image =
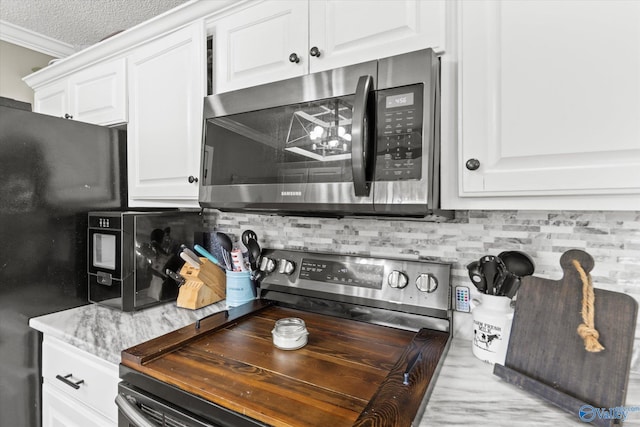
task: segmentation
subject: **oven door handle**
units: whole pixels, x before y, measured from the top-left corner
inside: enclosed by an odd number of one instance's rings
[[[115,401],[120,413],[124,416],[133,427],[157,427],[157,425],[148,420],[137,408],[137,407],[127,400],[125,396],[121,394],[118,394]]]
[[[373,77],[369,75],[360,77],[357,84],[352,116],[352,145],[351,156],[354,190],[356,197],[367,197],[370,193],[371,167],[372,161],[371,157],[373,148],[372,143],[374,137],[374,133],[372,128],[373,122],[373,110],[375,102],[373,95]]]

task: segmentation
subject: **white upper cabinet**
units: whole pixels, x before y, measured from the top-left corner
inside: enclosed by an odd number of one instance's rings
[[[326,70],[430,47],[436,50],[444,50],[445,26],[445,2],[433,0],[426,1],[416,0],[380,0],[376,1],[312,0],[309,3],[309,53],[315,47],[319,53],[310,58],[310,72]]]
[[[69,98],[68,80],[62,80],[49,84],[34,92],[34,102],[33,111],[43,114],[59,117],[63,117],[70,112],[68,97]]]
[[[110,125],[123,123],[127,121],[126,82],[126,59],[120,59],[89,67],[60,80],[37,89],[34,95],[34,111],[42,113],[100,125]]]
[[[445,34],[445,2],[433,0],[381,0],[368,2],[360,0],[308,0],[266,0],[215,21],[213,28],[215,43],[215,76],[214,91],[218,93],[353,64],[429,47],[443,49]]]
[[[640,1],[462,1],[459,5],[459,125],[459,190],[462,197],[508,197],[502,207],[519,207],[514,196],[544,196],[529,206],[570,208],[565,199],[545,196],[591,197],[573,207],[587,209],[640,208],[640,43]],[[595,204],[601,195],[612,196],[626,194],[628,202],[615,205]],[[487,207],[481,203],[472,206]]]
[[[148,43],[134,50],[129,58],[129,93],[130,119],[128,127],[128,150],[129,200],[130,206],[197,206],[201,140],[203,99],[206,92],[205,77],[205,34],[203,21],[197,21],[183,28]]]
[[[307,19],[308,15],[308,2],[299,1],[269,1],[257,4],[221,19],[215,23],[215,92],[222,92],[282,79],[298,76],[307,73],[309,69],[309,61],[307,57],[308,29]]]

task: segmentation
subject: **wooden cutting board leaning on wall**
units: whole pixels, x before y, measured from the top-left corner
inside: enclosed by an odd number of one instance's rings
[[[511,383],[548,401],[594,425],[607,426],[619,425],[613,420],[608,420],[593,413],[592,408],[614,408],[624,406],[626,396],[638,308],[637,301],[625,294],[594,288],[594,325],[599,334],[598,341],[605,348],[598,352],[590,352],[585,349],[585,342],[576,330],[583,321],[583,278],[574,263],[575,259],[587,275],[594,268],[594,260],[588,253],[578,250],[569,250],[562,255],[560,261],[564,274],[561,280],[555,281],[532,276],[525,277],[518,292],[512,329],[505,362],[505,366],[495,365],[494,374]]]

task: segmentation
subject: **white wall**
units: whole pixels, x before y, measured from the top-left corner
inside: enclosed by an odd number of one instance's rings
[[[18,46],[4,41],[0,41],[0,96],[1,96],[29,103],[33,105],[33,90],[22,81],[23,77],[34,72],[34,69],[45,67],[48,63],[54,57],[34,51],[30,49]]]

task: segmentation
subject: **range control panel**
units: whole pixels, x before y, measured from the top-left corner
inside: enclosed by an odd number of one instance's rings
[[[450,264],[431,261],[409,260],[380,258],[266,249],[263,253],[260,265],[263,276],[261,283],[262,289],[275,289],[286,293],[320,297],[358,304],[368,301],[376,302],[375,306],[382,306],[400,311],[421,312],[425,309],[447,311],[450,307]]]
[[[303,257],[300,269],[299,278],[308,280],[375,289],[381,289],[383,284],[384,267],[380,265],[354,264],[344,261],[340,262],[329,260],[323,260]]]

